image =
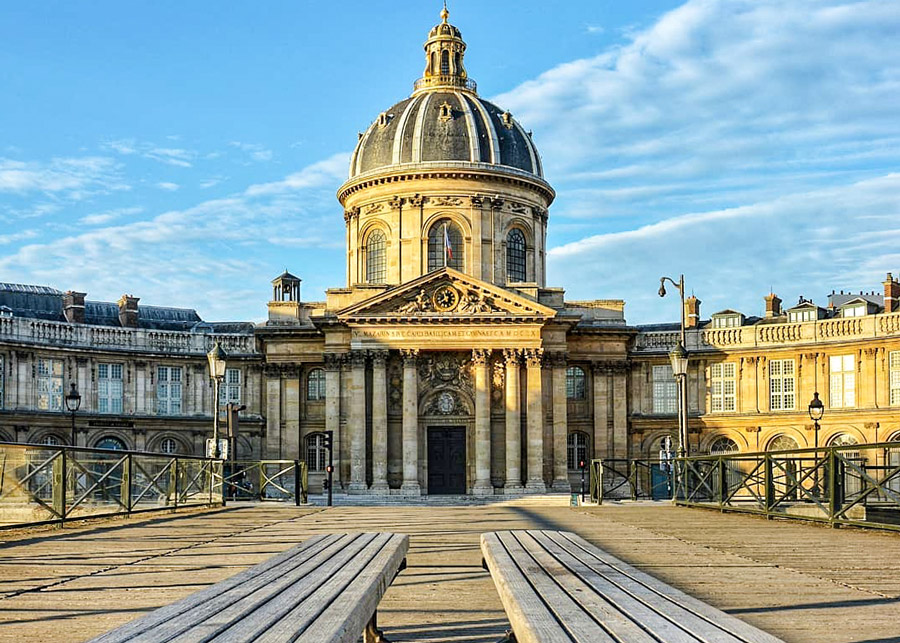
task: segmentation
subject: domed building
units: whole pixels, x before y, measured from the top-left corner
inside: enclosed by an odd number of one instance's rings
[[[267,326],[258,329],[267,363],[267,455],[274,458],[305,454],[312,470],[321,469],[323,431],[334,431],[337,484],[351,493],[486,494],[569,490],[569,475],[579,460],[597,453],[626,455],[625,402],[611,403],[618,389],[624,399],[626,342],[633,332],[625,327],[621,301],[564,303],[562,290],[546,286],[546,235],[554,190],[544,177],[540,156],[530,134],[510,112],[480,97],[465,67],[466,44],[444,10],[424,45],[425,67],[410,96],[381,112],[360,136],[350,162],[348,180],[337,190],[346,225],[346,285],[328,291],[325,303],[300,303],[298,279],[286,273],[276,280]]]

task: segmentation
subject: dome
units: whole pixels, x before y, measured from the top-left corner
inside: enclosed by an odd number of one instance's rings
[[[435,88],[415,95],[396,104],[381,114],[361,137],[351,158],[350,178],[393,166],[407,164],[439,164],[445,162],[465,162],[514,168],[543,178],[543,172],[538,152],[530,136],[509,113],[469,91]]]
[[[423,76],[415,82],[413,95],[381,113],[360,138],[351,159],[349,179],[389,169],[402,169],[396,166],[414,166],[426,169],[448,164],[455,168],[468,163],[479,169],[504,171],[544,179],[539,155],[531,137],[509,113],[478,96],[476,83],[468,77],[464,64],[466,45],[458,28],[448,23],[449,13],[445,6],[441,14],[442,22],[432,28],[424,46],[426,63]]]

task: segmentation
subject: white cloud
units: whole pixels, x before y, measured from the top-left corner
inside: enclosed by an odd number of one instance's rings
[[[177,191],[180,187],[178,184],[170,182],[160,182],[156,184],[157,188],[167,191]]]
[[[246,191],[247,196],[255,196],[277,194],[307,188],[315,187],[345,179],[350,157],[350,153],[338,153],[325,160],[315,163],[298,172],[291,175],[280,181],[250,186]]]
[[[246,143],[236,141],[231,141],[229,145],[247,153],[253,161],[263,162],[272,160],[273,156],[273,151],[260,144]]]
[[[131,139],[107,140],[100,145],[102,149],[114,151],[123,155],[138,155],[144,158],[179,167],[190,168],[198,155],[196,152],[188,149],[159,146],[153,143]],[[178,137],[168,136],[166,140],[177,141]]]
[[[123,182],[120,176],[118,164],[111,158],[91,156],[76,158],[54,158],[46,163],[22,161],[0,158],[0,192],[23,194],[35,192],[66,197],[77,200],[94,193],[129,189],[128,185]]]
[[[38,236],[38,230],[30,229],[19,232],[10,234],[0,235],[0,245],[5,245],[36,237]]]
[[[79,223],[86,225],[102,225],[113,221],[122,217],[135,215],[139,214],[143,211],[143,207],[125,207],[87,215],[79,219]]]

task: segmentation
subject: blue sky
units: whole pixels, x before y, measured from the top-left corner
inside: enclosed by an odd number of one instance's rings
[[[821,302],[831,289],[878,290],[886,272],[900,273],[900,3],[761,0],[498,2],[451,0],[451,18],[468,42],[467,67],[483,95],[511,111],[533,133],[558,196],[550,211],[548,285],[565,287],[569,299],[623,298],[632,324],[678,319],[677,304],[656,297],[659,275],[683,273],[707,314],[728,307],[759,315],[770,287],[790,304],[801,294]],[[113,300],[128,291],[147,304],[195,307],[205,319],[263,319],[272,278],[286,268],[304,278],[304,300],[322,299],[325,288],[345,285],[342,211],[333,194],[344,179],[356,134],[387,107],[408,95],[423,66],[422,44],[440,9],[439,2],[170,2],[6,2],[0,31],[0,279],[86,291],[89,298]]]

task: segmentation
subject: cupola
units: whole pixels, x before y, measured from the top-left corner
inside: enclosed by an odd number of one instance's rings
[[[414,88],[414,94],[432,88],[440,87],[453,88],[472,91],[476,91],[476,84],[468,78],[464,63],[466,44],[462,39],[460,30],[448,22],[449,12],[445,4],[440,14],[442,22],[431,29],[428,39],[424,45],[426,61],[423,77],[416,81]]]

